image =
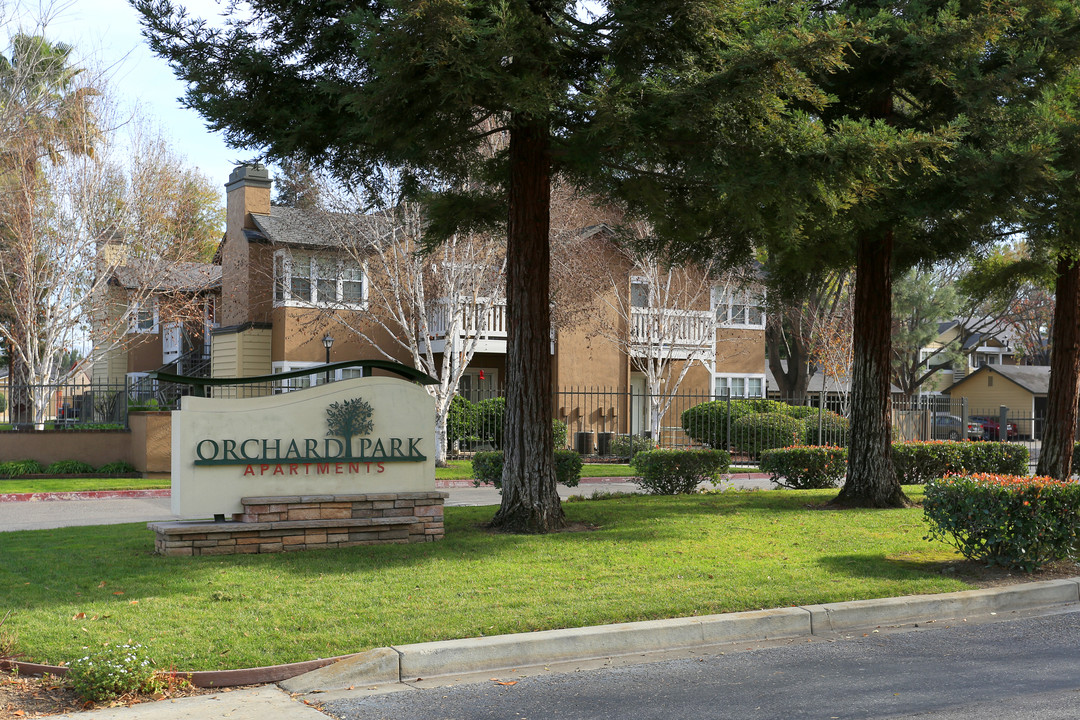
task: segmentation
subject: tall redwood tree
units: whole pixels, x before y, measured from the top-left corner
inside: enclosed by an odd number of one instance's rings
[[[704,0],[612,0],[599,6],[595,18],[567,0],[250,0],[250,18],[230,18],[223,29],[208,26],[168,0],[130,0],[141,13],[151,48],[166,58],[189,87],[185,99],[236,147],[252,149],[272,159],[300,159],[332,171],[342,182],[380,192],[389,181],[426,200],[431,244],[459,230],[505,227],[508,238],[508,385],[502,504],[493,524],[500,529],[531,532],[553,530],[565,522],[555,489],[551,427],[550,323],[547,291],[549,190],[554,173],[648,214],[645,189],[652,183],[743,199],[728,204],[730,217],[769,217],[767,183],[747,183],[746,162],[760,162],[762,146],[783,141],[776,127],[811,123],[782,113],[789,99],[816,101],[804,73],[831,64],[842,43],[796,8],[754,0],[733,3]],[[662,233],[711,241],[731,234],[730,226],[710,220],[677,220],[670,207],[657,226]],[[507,133],[509,144],[493,157],[483,152],[486,137]],[[701,174],[684,182],[709,157],[712,170],[705,189]],[[650,163],[648,154],[666,153],[664,163]],[[686,92],[672,92],[671,81],[685,82]],[[730,169],[715,172],[722,158]]]

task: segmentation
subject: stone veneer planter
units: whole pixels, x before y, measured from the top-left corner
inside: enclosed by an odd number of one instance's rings
[[[244,512],[235,514],[231,521],[220,522],[200,521],[154,522],[147,525],[155,534],[155,549],[158,554],[173,556],[269,553],[378,544],[399,544],[434,541],[444,537],[443,508],[447,492],[412,492],[345,495],[242,497]]]

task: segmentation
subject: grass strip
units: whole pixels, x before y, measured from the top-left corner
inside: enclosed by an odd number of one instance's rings
[[[483,527],[493,508],[446,508],[446,539],[429,544],[370,546],[284,554],[166,558],[152,554],[153,535],[141,524],[0,533],[0,612],[12,611],[5,625],[29,660],[51,663],[67,662],[104,643],[132,640],[148,647],[157,665],[189,669],[220,669],[293,662],[394,644],[911,594],[947,592],[970,587],[956,578],[936,572],[934,563],[956,557],[950,547],[922,540],[926,530],[920,509],[831,511],[814,508],[836,495],[834,491],[731,492],[677,497],[642,496],[565,504],[569,521],[589,530],[534,536],[492,534]],[[921,488],[906,488],[910,497],[921,498]]]
[[[165,479],[119,478],[45,478],[28,480],[20,479],[0,479],[0,494],[15,493],[43,493],[112,490],[158,489],[170,488],[170,481]]]

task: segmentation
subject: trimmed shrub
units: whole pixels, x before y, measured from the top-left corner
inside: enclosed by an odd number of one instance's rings
[[[557,419],[553,419],[553,436],[555,449],[565,449],[567,446],[567,424],[564,422]]]
[[[125,461],[115,461],[102,465],[96,471],[101,474],[116,474],[118,475],[129,474],[137,472],[136,467]]]
[[[803,421],[779,412],[765,412],[745,415],[734,421],[732,437],[736,448],[739,452],[757,456],[762,450],[789,447],[800,443],[805,433]]]
[[[779,402],[762,398],[709,401],[689,408],[682,413],[681,421],[684,431],[695,441],[716,448],[724,448],[727,443],[727,424],[729,412],[733,423],[739,418],[747,415],[761,413],[786,413],[789,406]]]
[[[638,452],[647,451],[658,449],[656,443],[650,438],[638,435],[629,435],[623,434],[615,437],[611,444],[611,454],[616,457],[632,459]]]
[[[715,485],[719,482],[721,473],[725,472],[730,464],[730,457],[727,452],[720,450],[653,450],[640,452],[630,461],[638,476],[632,480],[650,494],[665,495],[693,493],[701,482],[707,481]]]
[[[1056,481],[1050,478],[993,474],[973,474],[934,479],[927,483],[923,504],[924,514],[931,527],[927,539],[942,540],[955,546],[965,558],[1032,572],[1048,562],[1077,556],[1077,532],[1080,527],[1080,483]]]
[[[503,451],[476,452],[472,460],[472,465],[474,477],[474,486],[478,487],[482,483],[489,482],[501,490],[501,485],[504,462]],[[568,487],[575,487],[579,484],[582,466],[581,456],[572,450],[556,449],[554,455],[556,481]]]
[[[465,398],[456,394],[452,399],[447,414],[447,438],[450,443],[467,439],[474,434],[475,420],[475,405]]]
[[[802,412],[793,415],[801,418],[804,424],[803,443],[809,445],[825,445],[846,447],[849,439],[849,430],[850,424],[848,419],[837,413],[827,410],[823,412],[816,408],[807,408],[812,412]],[[792,408],[792,410],[801,410],[804,408]]]
[[[770,473],[772,483],[794,489],[823,489],[837,486],[844,477],[846,470],[847,452],[846,448],[831,446],[798,446],[786,448],[766,450],[762,452],[759,461],[759,468],[764,472]]]
[[[555,462],[555,469],[557,482],[567,487],[576,487],[579,485],[583,463],[579,454],[571,450],[566,450],[556,449],[554,458]]]
[[[85,474],[94,473],[96,469],[93,465],[79,460],[62,460],[51,463],[46,469],[44,473],[51,474]]]
[[[914,441],[892,443],[893,461],[898,480],[902,484],[924,484],[931,480],[955,473],[989,473],[1022,475],[1027,472],[1029,457],[1028,449],[1022,444],[963,441]]]
[[[25,460],[19,460],[5,461],[0,464],[0,476],[5,477],[12,477],[35,474],[43,474],[46,468],[38,461],[31,459]]]
[[[7,408],[7,403],[6,396],[2,393],[0,393],[0,413],[4,412]]]

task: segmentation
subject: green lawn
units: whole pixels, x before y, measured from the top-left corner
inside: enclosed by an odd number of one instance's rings
[[[286,554],[167,558],[152,554],[153,537],[143,524],[0,533],[0,613],[12,610],[4,629],[15,634],[26,659],[52,663],[68,661],[105,642],[133,640],[148,645],[157,664],[193,670],[266,665],[348,653],[391,644],[910,594],[946,592],[969,587],[958,579],[935,571],[933,563],[956,557],[948,547],[923,540],[926,529],[920,509],[881,511],[826,511],[813,507],[836,495],[834,491],[774,491],[667,497],[639,497],[565,503],[568,519],[592,529],[541,536],[495,535],[482,528],[493,508],[446,508],[446,539],[430,544],[373,546]],[[921,488],[907,488],[910,497],[921,497]]]

